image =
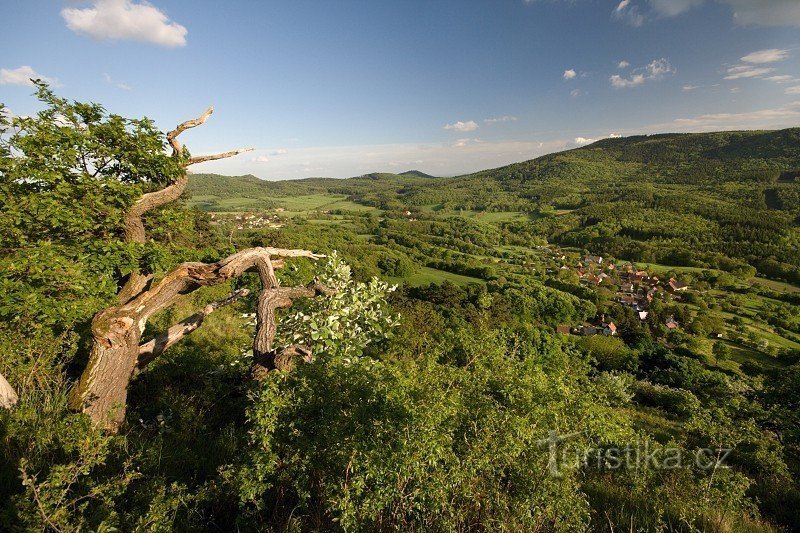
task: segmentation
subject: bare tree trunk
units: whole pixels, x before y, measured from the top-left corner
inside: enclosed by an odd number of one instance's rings
[[[309,251],[269,248],[252,248],[234,254],[216,263],[185,263],[172,270],[150,288],[124,304],[109,308],[98,313],[92,321],[93,346],[87,366],[72,393],[72,405],[90,415],[94,422],[112,431],[117,431],[124,419],[128,384],[134,373],[140,360],[141,338],[148,320],[152,315],[169,307],[182,295],[188,294],[202,287],[216,285],[240,276],[273,256],[284,257],[304,257],[315,259],[322,257]],[[273,290],[299,297],[316,295],[316,290],[303,287],[297,288],[274,287]],[[148,362],[154,358],[145,356]]]
[[[10,409],[14,407],[18,401],[18,397],[13,387],[7,381],[1,373],[0,376],[0,408]]]
[[[142,336],[149,317],[173,304],[181,296],[205,286],[215,285],[235,278],[252,269],[258,270],[263,283],[257,311],[258,325],[254,348],[259,354],[270,352],[276,331],[275,308],[290,306],[293,298],[310,297],[327,291],[317,284],[306,287],[280,287],[273,269],[283,265],[282,258],[303,257],[314,259],[321,257],[309,251],[271,248],[252,248],[232,255],[215,263],[184,263],[166,274],[161,280],[154,282],[152,274],[131,273],[118,294],[119,304],[97,313],[92,322],[93,343],[88,364],[70,397],[73,407],[89,415],[94,424],[113,432],[118,431],[125,419],[128,385],[133,376],[164,351],[201,325],[205,317],[218,307],[232,302],[241,295],[242,291],[220,302],[216,302],[142,345]],[[146,234],[142,219],[143,214],[179,198],[189,182],[186,172],[164,189],[145,194],[129,209],[124,218],[125,241],[140,243],[146,242]],[[184,166],[233,156],[246,150],[241,150],[185,159],[183,147],[176,137],[186,130],[204,123],[214,110],[210,108],[198,118],[183,123],[166,135],[174,157],[180,158]],[[8,384],[2,379],[0,391]]]

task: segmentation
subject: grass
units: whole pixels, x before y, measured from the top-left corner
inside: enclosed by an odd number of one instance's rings
[[[189,201],[189,206],[196,206],[207,211],[226,212],[235,212],[253,210],[272,210],[276,205],[285,209],[284,214],[288,216],[305,215],[311,212],[318,211],[345,210],[363,212],[371,211],[380,212],[377,208],[362,205],[348,200],[345,195],[325,194],[300,195],[302,196],[250,198],[240,197],[222,198],[211,195],[205,195],[193,196]]]
[[[396,283],[405,283],[412,286],[417,286],[426,285],[431,283],[440,284],[446,281],[459,285],[465,285],[471,283],[483,283],[482,279],[452,273],[428,267],[421,267],[419,271],[406,278],[391,278],[391,282]]]
[[[787,283],[778,281],[761,278],[756,277],[751,280],[753,284],[761,285],[777,291],[792,293],[800,293],[800,287]]]
[[[717,269],[696,267],[663,265],[654,263],[646,263],[636,262],[635,264],[638,268],[656,273],[672,271],[677,273],[684,272],[692,272],[715,271]]]

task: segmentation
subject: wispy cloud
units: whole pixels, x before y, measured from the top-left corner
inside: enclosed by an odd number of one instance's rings
[[[637,27],[642,26],[645,21],[645,17],[637,5],[630,0],[622,0],[617,6],[612,13],[612,18],[622,21],[632,26]]]
[[[636,87],[642,85],[648,81],[660,80],[666,76],[674,74],[676,70],[666,58],[656,59],[645,66],[634,70],[629,77],[623,77],[617,74],[611,76],[609,80],[614,88],[627,88]]]
[[[586,94],[585,92],[580,89],[572,89],[574,90],[570,91],[570,96],[574,98],[577,98]]]
[[[794,101],[786,105],[749,112],[705,114],[689,118],[679,118],[667,123],[654,124],[640,130],[640,132],[652,133],[673,132],[692,132],[749,129],[769,129],[795,126],[800,120],[800,101]]]
[[[60,85],[57,79],[45,76],[37,72],[30,66],[24,65],[14,69],[0,68],[0,85],[8,85],[33,86],[32,79],[44,81],[52,86],[58,86]]]
[[[771,76],[764,78],[764,79],[768,81],[772,81],[778,83],[786,83],[794,80],[795,78],[793,76],[789,75],[773,75],[775,76]]]
[[[800,95],[800,85],[796,86],[794,86],[786,88],[784,92],[785,94],[790,95]]]
[[[789,57],[789,50],[783,49],[766,49],[750,53],[740,58],[742,62],[760,64],[777,62],[785,60]]]
[[[95,0],[89,8],[65,8],[60,12],[69,29],[75,32],[87,35],[97,40],[131,40],[156,44],[167,47],[185,46],[188,30],[183,26],[170,20],[165,13],[147,2],[138,3],[133,0]]]
[[[284,155],[288,153],[288,150],[284,148],[279,148],[270,153],[269,155],[273,156],[277,156]]]
[[[735,65],[727,69],[727,75],[723,79],[730,80],[745,78],[752,78],[761,77],[776,70],[775,68],[767,67],[758,67],[750,65]]]
[[[448,124],[444,126],[444,129],[449,130],[461,132],[469,132],[478,129],[478,124],[472,120],[467,121],[458,121],[452,124]]]
[[[577,137],[575,138],[574,139],[574,143],[578,145],[582,145],[589,144],[594,142],[598,139],[587,138],[581,137]]]
[[[492,124],[510,122],[518,121],[518,117],[514,116],[506,115],[505,116],[495,117],[484,119],[484,123],[488,124]]]
[[[617,68],[622,69],[628,68],[630,65],[629,61],[623,60],[618,63]]]
[[[564,71],[563,75],[563,79],[565,80],[569,80],[574,79],[577,75],[576,71],[573,69],[568,69]]]
[[[103,77],[106,83],[113,85],[123,90],[130,90],[132,89],[127,83],[118,81],[112,78],[108,73],[103,73]]]
[[[709,88],[718,87],[720,86],[719,82],[714,84],[706,85],[697,85],[689,84],[682,86],[682,90],[687,92],[702,88]]]
[[[264,155],[261,155],[250,159],[252,162],[259,163],[266,163],[270,161],[269,157],[268,157]]]

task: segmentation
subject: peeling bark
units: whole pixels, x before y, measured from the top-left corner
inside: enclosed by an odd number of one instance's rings
[[[15,406],[18,401],[18,397],[13,387],[7,381],[1,373],[0,376],[0,408],[11,409]]]
[[[180,265],[168,273],[150,288],[123,304],[106,309],[97,314],[92,321],[93,344],[88,365],[72,392],[71,401],[74,407],[90,415],[93,421],[111,431],[117,431],[124,420],[128,384],[138,365],[140,350],[141,336],[150,317],[172,305],[180,296],[191,293],[202,287],[216,285],[240,276],[273,256],[284,257],[304,257],[315,259],[322,257],[309,251],[260,247],[241,251],[215,263],[210,264],[191,262]],[[300,288],[274,288],[279,296],[315,294],[314,289]]]

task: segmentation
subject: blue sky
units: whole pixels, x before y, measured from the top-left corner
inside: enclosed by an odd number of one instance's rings
[[[609,136],[659,132],[790,127],[800,124],[800,2],[796,0],[584,0],[272,1],[134,0],[54,1],[4,0],[0,6],[0,100],[18,115],[36,111],[28,76],[49,78],[63,97],[100,102],[117,114],[152,117],[164,131],[214,105],[217,112],[207,124],[184,135],[186,143],[195,155],[252,145],[257,150],[230,160],[201,164],[193,170],[255,175],[269,180],[318,176],[345,177],[375,171],[421,170],[438,175],[454,175],[528,159]]]

